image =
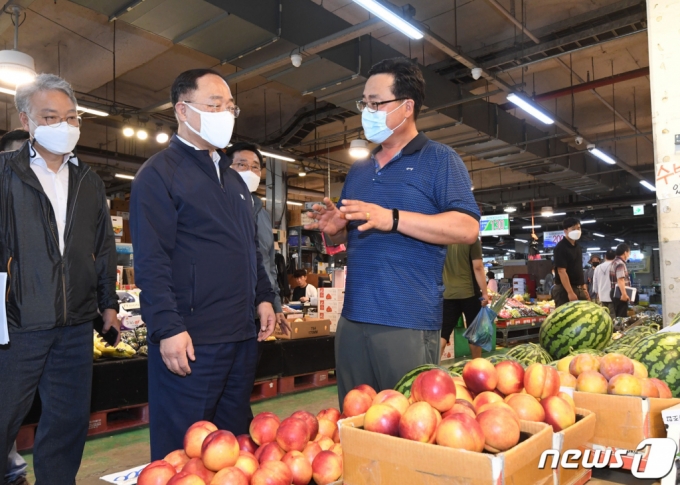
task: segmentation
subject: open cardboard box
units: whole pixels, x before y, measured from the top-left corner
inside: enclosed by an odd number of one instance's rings
[[[584,452],[595,433],[596,425],[596,415],[592,412],[586,409],[576,408],[576,423],[565,430],[553,434],[553,444],[552,448],[562,453],[567,450],[578,450]],[[570,485],[583,482],[584,477],[590,474],[591,470],[584,469],[579,460],[579,467],[575,469],[566,469],[559,465],[557,469],[553,470],[554,485]],[[548,462],[550,465],[551,461],[549,458]]]
[[[322,319],[305,317],[303,318],[287,318],[288,323],[291,328],[291,332],[288,334],[284,334],[279,325],[276,326],[274,335],[279,339],[299,339],[324,336],[330,335],[330,331],[331,321],[326,319]],[[298,322],[297,320],[303,320]]]
[[[680,399],[645,398],[632,396],[624,396],[578,392],[574,392],[573,396],[577,408],[582,408],[592,411],[596,416],[595,432],[589,444],[621,449],[635,450],[640,442],[647,438],[661,438],[666,436],[666,431],[662,416],[662,411],[680,403]]]
[[[521,422],[522,438],[519,444],[506,452],[497,454],[478,453],[416,442],[363,430],[364,415],[340,421],[340,437],[343,451],[344,471],[343,478],[345,485],[519,485],[548,485],[553,483],[552,471],[548,468],[540,470],[538,466],[541,454],[552,446],[553,435],[551,427],[543,423]]]

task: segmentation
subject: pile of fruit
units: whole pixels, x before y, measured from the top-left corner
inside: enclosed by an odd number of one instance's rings
[[[665,382],[656,378],[648,377],[648,369],[642,362],[631,359],[622,354],[612,353],[599,357],[589,353],[583,353],[573,356],[568,356],[558,361],[557,368],[562,386],[575,388],[576,391],[605,394],[636,396],[660,398],[669,398],[673,397],[671,390]]]
[[[554,301],[545,301],[534,304],[524,303],[529,301],[528,294],[526,297],[516,296],[507,300],[502,308],[498,313],[498,317],[501,319],[515,319],[520,318],[546,316],[550,314],[554,308]]]
[[[98,333],[94,330],[93,339],[93,360],[97,360],[103,357],[109,357],[121,359],[131,358],[137,354],[135,349],[121,340],[115,347],[110,345],[104,341]]]
[[[308,485],[313,480],[318,485],[326,485],[337,481],[342,475],[343,461],[337,423],[342,416],[337,409],[322,410],[316,417],[305,411],[298,411],[282,421],[275,414],[267,412],[256,415],[250,426],[250,434],[236,437],[231,432],[217,429],[215,425],[206,421],[197,422],[187,430],[184,440],[184,448],[174,451],[161,460],[152,462],[139,475],[137,485]]]

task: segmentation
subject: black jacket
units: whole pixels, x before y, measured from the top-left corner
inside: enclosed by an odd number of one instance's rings
[[[30,145],[27,141],[18,151],[0,154],[0,260],[4,266],[0,270],[9,274],[6,295],[7,316],[10,333],[45,330],[60,326],[76,325],[91,321],[98,315],[98,310],[113,309],[118,310],[118,300],[115,288],[117,259],[114,235],[103,182],[88,166],[80,161],[78,166],[68,162],[69,180],[64,256],[60,253],[55,212],[36,175],[30,167]]]
[[[259,251],[251,194],[240,176],[229,167],[228,159],[223,154],[220,164],[221,182],[208,150],[195,150],[173,136],[168,148],[152,156],[139,170],[132,185],[130,212],[130,224],[134,250],[135,279],[140,291],[142,317],[148,328],[150,342],[154,344],[187,330],[194,344],[212,344],[244,341],[256,337],[254,307],[263,301],[274,302],[274,294]]]

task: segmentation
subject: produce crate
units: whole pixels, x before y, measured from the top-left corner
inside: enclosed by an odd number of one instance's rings
[[[256,381],[254,384],[251,394],[250,402],[255,402],[275,397],[278,395],[278,379],[268,379],[270,380]]]
[[[535,326],[543,323],[546,318],[545,316],[540,316],[538,317],[525,317],[513,319],[497,319],[496,324],[497,328],[504,328],[519,325],[530,325]]]
[[[515,343],[534,340],[538,339],[542,321],[537,323],[519,325],[497,326],[496,333],[498,344],[504,347],[508,347]]]
[[[332,383],[329,378],[329,370],[326,370],[295,376],[282,377],[278,379],[278,390],[279,394],[287,394],[332,385],[336,382],[334,379]]]
[[[334,336],[325,336],[327,337],[306,338],[306,339],[278,341],[276,342],[281,350],[281,356],[282,360],[280,376],[284,377],[291,376],[299,376],[303,375],[335,368]]]
[[[88,436],[90,436],[113,432],[145,425],[149,423],[149,413],[148,404],[144,404],[135,406],[101,411],[91,414],[89,422],[89,427]]]
[[[592,438],[595,432],[596,422],[596,415],[589,410],[576,408],[576,423],[565,430],[553,434],[553,449],[557,450],[561,453],[567,450],[579,450],[583,452],[590,447],[588,444]],[[585,469],[579,460],[578,468],[572,469],[564,469],[561,464],[553,471],[554,485],[575,485],[587,482],[591,475],[591,470]]]

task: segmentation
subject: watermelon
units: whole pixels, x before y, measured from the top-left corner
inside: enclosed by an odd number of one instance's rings
[[[466,359],[455,363],[451,366],[449,368],[449,373],[454,373],[462,375],[463,368],[464,368],[467,363],[471,361],[471,359]]]
[[[581,354],[589,354],[593,355],[597,357],[601,357],[605,355],[606,352],[600,350],[590,349],[581,349],[579,350],[573,350],[567,355],[573,356]]]
[[[415,379],[420,373],[433,369],[440,369],[448,373],[449,370],[434,364],[424,364],[413,369],[403,376],[395,386],[394,389],[403,394],[408,398],[411,393],[411,388]]]
[[[589,349],[602,350],[609,344],[613,330],[613,323],[611,318],[604,308],[595,303],[588,301],[574,301],[561,306],[548,316],[540,328],[539,339],[541,346],[551,355],[554,360],[558,360],[568,355],[575,350]]]
[[[514,359],[526,366],[537,362],[543,364],[548,364],[554,360],[548,352],[539,345],[532,343],[518,345],[509,350],[505,355]]]
[[[498,354],[487,357],[486,356],[486,360],[490,361],[494,366],[501,362],[506,361],[512,361],[519,362],[518,360],[513,357],[506,354]]]
[[[659,333],[646,337],[637,344],[629,357],[640,362],[648,369],[649,377],[657,378],[663,381],[668,385],[672,392],[674,397],[680,397],[680,333],[674,332],[669,332],[665,333]]]

